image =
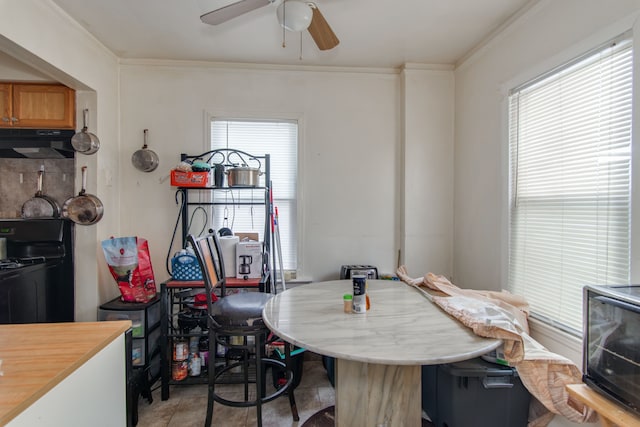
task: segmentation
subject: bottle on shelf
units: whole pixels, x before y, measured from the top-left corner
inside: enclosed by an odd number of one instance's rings
[[[209,343],[208,336],[205,335],[200,337],[198,347],[201,364],[201,370],[205,372],[208,366],[209,352]]]
[[[190,354],[189,359],[189,375],[195,377],[200,375],[201,373],[201,361],[197,351],[195,352]]]

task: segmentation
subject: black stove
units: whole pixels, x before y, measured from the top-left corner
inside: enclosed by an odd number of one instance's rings
[[[12,270],[19,269],[26,266],[45,263],[48,261],[45,257],[31,257],[29,258],[22,258],[12,259],[0,260],[0,271],[8,270]]]
[[[18,219],[14,220],[0,220],[0,238],[6,239],[6,259],[0,260],[0,324],[19,323],[60,322],[74,320],[75,305],[74,298],[75,293],[73,261],[73,222],[61,219]]]

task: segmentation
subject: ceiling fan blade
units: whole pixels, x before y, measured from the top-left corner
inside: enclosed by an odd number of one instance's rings
[[[223,23],[234,18],[261,7],[269,4],[274,0],[241,0],[236,2],[212,11],[200,16],[201,21],[207,24],[216,25]]]
[[[333,48],[339,44],[339,40],[331,28],[322,14],[317,7],[312,7],[313,15],[311,23],[308,30],[313,39],[320,50],[328,50]]]

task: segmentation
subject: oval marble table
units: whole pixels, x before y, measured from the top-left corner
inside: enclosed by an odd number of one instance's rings
[[[314,283],[290,289],[273,297],[264,307],[263,316],[266,325],[281,338],[311,351],[336,358],[335,386],[336,398],[336,427],[421,426],[421,365],[448,363],[473,358],[493,350],[500,344],[499,340],[481,338],[439,308],[415,288],[399,281],[368,280],[368,292],[372,306],[366,314],[348,314],[343,311],[343,294],[353,292],[350,279]]]

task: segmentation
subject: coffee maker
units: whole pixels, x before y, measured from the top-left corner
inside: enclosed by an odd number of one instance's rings
[[[239,266],[238,274],[243,275],[249,275],[251,272],[251,265],[253,261],[253,257],[250,255],[240,255],[241,262]]]

